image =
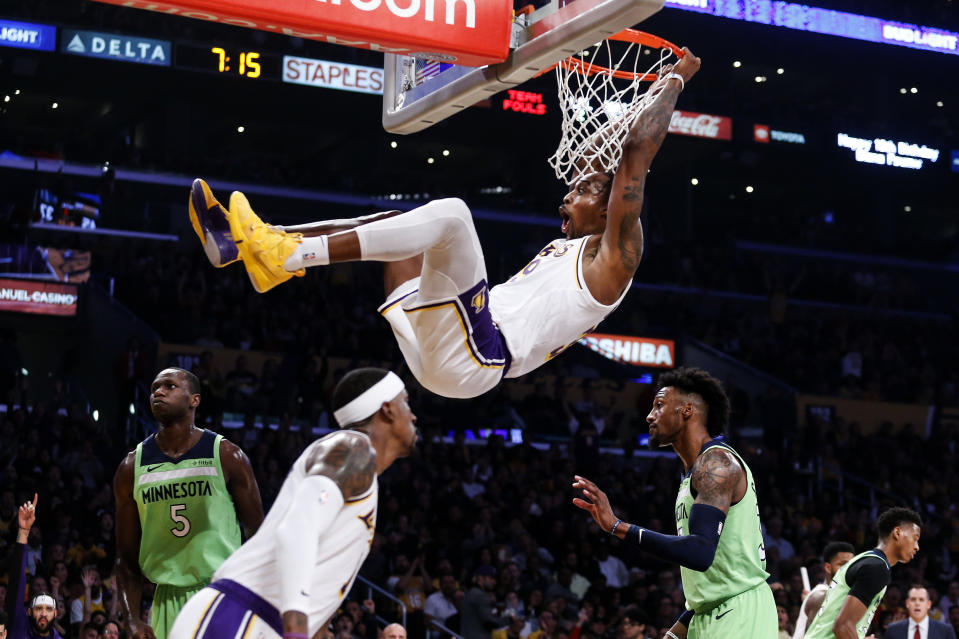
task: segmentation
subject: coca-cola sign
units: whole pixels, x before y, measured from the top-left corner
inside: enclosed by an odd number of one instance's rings
[[[713,139],[731,140],[732,134],[732,121],[729,117],[675,110],[672,115],[668,131],[676,134]]]

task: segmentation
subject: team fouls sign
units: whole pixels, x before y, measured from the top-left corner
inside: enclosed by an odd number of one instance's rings
[[[597,353],[615,362],[644,367],[663,368],[673,368],[675,364],[675,342],[670,340],[607,334],[592,333],[581,338],[580,343]]]
[[[268,31],[341,45],[403,55],[417,55],[467,66],[480,66],[502,62],[508,57],[513,7],[511,0],[273,0],[266,2],[258,0],[96,0],[105,3]]]

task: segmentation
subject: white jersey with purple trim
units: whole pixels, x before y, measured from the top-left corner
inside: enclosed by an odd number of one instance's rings
[[[583,272],[582,258],[589,236],[573,240],[558,239],[551,242],[522,270],[505,283],[493,287],[490,291],[490,311],[508,346],[512,361],[506,377],[515,378],[526,374],[558,355],[585,335],[594,330],[604,318],[619,306],[629,289],[629,284],[618,300],[612,305],[604,305],[595,300],[587,288]]]
[[[829,588],[827,584],[821,583],[815,586],[803,600],[800,607],[795,629],[793,635],[793,639],[803,639],[809,620],[805,610],[805,606],[809,598],[816,593],[825,593]]]
[[[369,551],[374,535],[377,514],[378,484],[375,477],[372,486],[362,496],[346,501],[329,528],[320,536],[307,530],[302,531],[302,544],[315,543],[318,547],[310,591],[310,608],[308,612],[309,636],[313,636],[339,607],[343,598],[349,591],[357,574]],[[285,514],[291,506],[298,487],[306,477],[306,460],[323,438],[308,446],[294,463],[273,505],[270,509],[257,533],[228,558],[216,572],[212,580],[227,579],[237,582],[261,597],[280,611],[280,578],[276,560],[278,528]],[[338,431],[326,437],[338,436]]]

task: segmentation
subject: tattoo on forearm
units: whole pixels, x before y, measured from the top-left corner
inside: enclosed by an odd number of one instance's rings
[[[631,129],[630,134],[637,141],[652,140],[657,150],[665,138],[672,115],[680,90],[674,83],[670,83],[662,90],[650,106],[645,109],[639,116]]]
[[[719,449],[713,448],[702,455],[697,461],[694,466],[691,480],[692,486],[698,494],[697,501],[711,505],[728,507],[731,503],[740,478],[741,468],[729,452]]]
[[[624,187],[622,198],[624,202],[629,203],[620,222],[618,239],[620,258],[624,269],[632,273],[637,269],[643,253],[643,236],[642,227],[639,221],[642,209],[644,181],[642,177],[633,176],[630,183]]]

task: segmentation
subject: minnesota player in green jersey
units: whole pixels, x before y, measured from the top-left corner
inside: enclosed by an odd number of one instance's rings
[[[839,570],[833,578],[819,611],[806,632],[804,639],[864,639],[876,610],[891,579],[890,568],[897,563],[910,561],[918,551],[922,522],[920,515],[913,510],[897,507],[885,511],[877,521],[879,541],[877,547],[854,557]]]
[[[256,532],[264,517],[260,494],[248,458],[239,447],[211,431],[199,428],[194,423],[195,411],[200,402],[200,382],[194,374],[181,368],[167,368],[159,373],[151,385],[151,410],[159,425],[157,434],[149,436],[123,459],[114,477],[117,558],[116,571],[120,609],[132,639],[165,639],[182,605],[195,593],[207,585],[217,567],[241,545],[240,522],[249,536]],[[150,626],[140,620],[140,610],[144,577],[156,584]]]
[[[778,632],[777,609],[770,589],[766,582],[765,557],[755,485],[751,471],[739,455],[720,438],[729,420],[729,401],[720,382],[703,369],[681,368],[662,374],[649,416],[650,448],[672,446],[685,466],[674,509],[678,535],[666,535],[627,523],[615,515],[606,494],[591,481],[577,474],[573,487],[581,491],[584,498],[573,498],[576,506],[589,512],[603,531],[633,543],[657,557],[680,564],[687,609],[666,635],[671,639],[722,639],[727,638],[776,639]]]

